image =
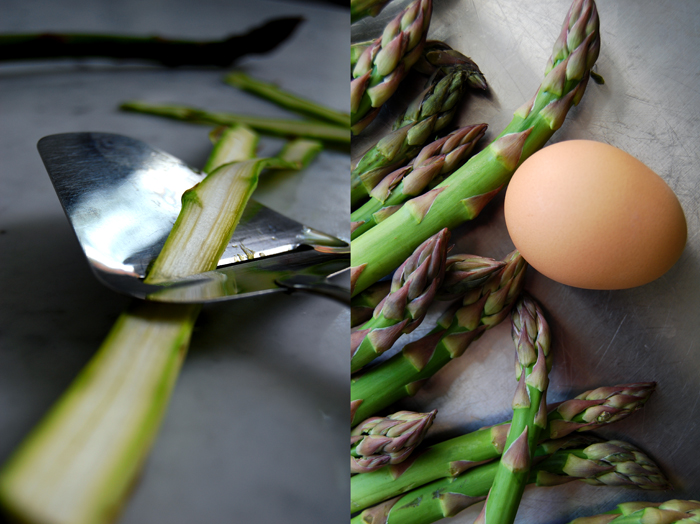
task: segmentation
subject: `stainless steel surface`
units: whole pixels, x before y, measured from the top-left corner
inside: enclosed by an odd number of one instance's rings
[[[286,290],[276,284],[280,268],[286,259],[282,254],[303,248],[326,249],[335,254],[320,254],[315,261],[319,264],[331,258],[341,260],[340,251],[345,251],[345,259],[349,263],[349,247],[347,243],[288,218],[255,201],[250,201],[218,264],[222,269],[158,285],[144,284],[141,279],[162,248],[180,211],[182,194],[204,178],[204,174],[192,169],[175,157],[151,147],[142,141],[113,133],[82,132],[51,135],[41,139],[37,147],[68,219],[72,226],[92,271],[101,282],[116,291],[136,298],[170,302],[209,302],[248,297],[259,294]],[[254,284],[245,282],[246,275],[260,274],[271,266],[275,268],[267,279],[253,278]],[[261,258],[275,256],[274,264],[261,263]],[[302,269],[307,270],[314,265],[310,260]],[[236,266],[246,264],[244,271],[236,271]],[[289,278],[291,271],[286,271],[283,278]],[[337,289],[339,296],[348,289]]]
[[[700,324],[697,319],[700,308],[700,212],[698,204],[700,192],[700,93],[697,88],[700,68],[700,3],[694,0],[660,1],[598,0],[603,45],[596,69],[605,79],[605,86],[590,82],[580,105],[572,111],[551,142],[573,139],[590,139],[609,143],[637,157],[666,180],[681,200],[688,224],[688,243],[680,260],[665,276],[647,285],[624,291],[588,291],[560,285],[530,270],[526,286],[546,307],[553,330],[554,367],[548,396],[553,403],[600,385],[657,380],[658,390],[641,413],[597,433],[610,438],[623,438],[646,450],[658,461],[676,489],[662,493],[592,487],[579,482],[552,488],[527,488],[518,516],[518,523],[556,524],[609,509],[619,501],[700,498],[700,385]],[[490,85],[491,97],[474,94],[465,103],[456,122],[461,125],[488,122],[490,138],[496,136],[510,120],[513,111],[533,95],[542,78],[544,67],[570,4],[568,0],[545,1],[541,0],[436,0],[429,37],[444,40],[478,62]],[[487,332],[464,356],[448,365],[402,408],[439,411],[428,439],[442,439],[508,418],[515,385],[512,368],[513,346],[507,324]],[[476,220],[454,232],[456,252],[468,252],[500,258],[513,248],[503,221],[502,194]],[[421,85],[421,78],[408,79],[416,89],[396,97],[352,152],[358,152],[391,123],[391,118]],[[377,27],[409,2],[392,2],[377,20],[367,20],[353,28],[353,42],[377,35]],[[449,520],[456,524],[472,524],[482,506],[478,505]],[[426,323],[400,343],[421,337],[431,327]]]
[[[347,515],[347,399],[349,311],[328,299],[296,294],[271,295],[204,306],[164,422],[119,524],[163,523],[192,524],[345,522]],[[4,462],[92,356],[128,300],[103,287],[92,276],[35,148],[38,139],[49,134],[95,130],[131,136],[175,155],[189,165],[202,167],[210,151],[209,128],[118,111],[118,103],[130,99],[189,104],[225,111],[289,118],[289,113],[222,83],[223,70],[122,65],[102,59],[29,64],[0,64],[0,380],[0,462]],[[349,11],[315,4],[264,1],[172,0],[166,3],[135,0],[4,0],[0,32],[89,31],[211,39],[239,32],[277,15],[304,15],[305,21],[288,43],[269,55],[246,58],[237,64],[251,74],[340,110],[348,111],[347,54]],[[342,239],[349,240],[349,156],[343,151],[327,150],[304,173],[267,173],[261,180],[254,198],[288,217]],[[263,138],[261,154],[275,154],[283,142]],[[44,278],[47,259],[56,278]]]

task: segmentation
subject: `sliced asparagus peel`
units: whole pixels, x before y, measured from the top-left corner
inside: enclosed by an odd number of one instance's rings
[[[391,290],[391,281],[386,280],[375,283],[363,292],[352,299],[351,306],[351,327],[355,327],[367,321],[372,318],[374,310],[384,298],[388,295]]]
[[[100,524],[112,522],[120,509],[155,437],[187,349],[199,306],[136,302],[120,316],[95,356],[81,372],[66,392],[10,459],[0,474],[0,500],[5,508],[20,521],[32,524]],[[176,231],[172,235],[186,244],[178,247],[171,242],[148,274],[150,281],[161,281],[175,267],[175,276],[185,276],[216,263],[218,258],[176,261],[177,253],[191,253],[190,243],[195,244],[215,258],[222,246],[208,246],[207,242],[220,243],[223,236],[191,235],[199,227],[189,225],[185,219],[178,219],[175,229],[185,229],[188,233],[184,235]],[[220,148],[229,151],[231,160],[249,159],[255,139],[247,129],[238,129],[222,137],[237,146]],[[227,164],[215,170],[212,180],[219,176],[230,177],[229,166],[240,166],[245,196],[256,179],[250,176],[250,160],[236,164]],[[215,217],[208,208],[211,199],[188,197],[201,212],[193,214],[229,222],[225,217]],[[167,273],[161,273],[161,258],[168,258]],[[228,198],[216,198],[215,203],[230,203]],[[239,206],[245,206],[244,199],[239,199]],[[193,216],[186,208],[182,213]],[[239,209],[229,209],[236,215]]]
[[[365,473],[376,470],[388,464],[398,464],[406,460],[412,452],[422,441],[427,431],[433,423],[437,410],[427,413],[418,413],[407,411],[401,411],[385,417],[371,417],[355,428],[351,434],[351,473]]]
[[[527,483],[537,486],[553,486],[577,480],[596,485],[620,486],[653,490],[669,489],[670,485],[655,463],[641,451],[626,442],[610,441],[599,442],[594,438],[575,437],[556,441],[548,441],[537,448],[535,455],[541,462],[532,467]],[[446,517],[454,516],[464,509],[484,499],[493,483],[499,462],[493,462],[472,469],[454,479],[443,479],[424,486],[365,511],[350,521],[355,524],[428,524]],[[609,522],[604,520],[590,522],[582,521],[575,524],[601,524]],[[661,524],[672,521],[647,521]],[[640,524],[646,521],[629,521]],[[619,524],[627,524],[626,520]]]
[[[0,36],[0,61],[76,57],[103,57],[125,59],[151,60],[170,67],[214,65],[220,67],[228,67],[237,59],[244,55],[265,53],[273,49],[290,36],[302,19],[293,17],[271,20],[245,34],[232,36],[224,40],[206,42],[168,39],[161,37],[139,37],[116,35],[72,34],[61,34],[51,33],[6,35]]]
[[[410,164],[387,175],[370,191],[370,200],[351,214],[351,238],[354,239],[370,229],[384,217],[387,211],[420,194],[437,177],[451,173],[461,165],[485,133],[488,126],[484,123],[461,128],[439,139],[424,147]]]
[[[348,129],[340,126],[316,121],[298,120],[290,120],[217,112],[213,112],[181,105],[166,105],[154,104],[143,101],[129,101],[120,105],[120,109],[140,113],[156,115],[177,120],[200,124],[232,126],[237,125],[247,125],[259,133],[285,137],[303,137],[321,140],[327,142],[346,144],[350,142],[350,133]]]
[[[639,502],[628,502],[620,504],[614,509],[603,514],[590,517],[583,517],[572,520],[570,524],[681,524],[700,523],[700,501],[692,500],[681,500],[676,499],[659,503],[643,501]]]
[[[426,241],[409,257],[395,273],[392,282],[391,291],[376,307],[372,318],[351,335],[351,372],[355,372],[392,347],[402,333],[412,331],[421,323],[435,295],[444,274],[447,245],[450,235],[449,230],[443,230]]]
[[[329,122],[345,128],[350,127],[350,115],[326,107],[283,90],[277,86],[251,77],[240,71],[236,71],[226,75],[223,80],[228,84],[261,97],[282,107],[309,117]]]
[[[394,124],[394,131],[381,139],[360,158],[351,172],[351,202],[354,207],[367,198],[374,187],[388,174],[415,157],[426,143],[435,137],[436,133],[449,125],[455,115],[458,103],[466,92],[468,75],[458,67],[442,75],[436,76],[430,85],[413,100],[405,113],[400,116]]]
[[[507,256],[504,268],[493,274],[483,285],[466,294],[456,311],[451,311],[450,317],[443,320],[445,324],[439,326],[426,336],[405,346],[401,352],[381,364],[354,378],[351,383],[351,412],[354,425],[404,397],[414,395],[428,379],[452,359],[462,355],[472,341],[477,339],[485,330],[501,322],[508,314],[523,285],[526,263],[517,251]]]
[[[596,61],[600,48],[599,25],[596,7],[593,0],[575,0],[567,16],[560,35],[555,44],[545,72],[545,78],[534,98],[516,111],[511,122],[496,140],[430,192],[409,201],[398,211],[353,242],[351,261],[359,275],[353,293],[358,293],[391,271],[418,245],[436,232],[446,227],[450,229],[477,216],[481,210],[509,180],[519,164],[541,147],[563,123],[570,108],[578,104],[584,92],[591,68]]]
[[[351,93],[351,129],[353,134],[359,134],[375,117],[381,107],[391,96],[410,69],[420,56],[424,45],[432,14],[432,0],[416,0],[386,26],[382,35],[364,50],[352,70]]]
[[[516,346],[516,376],[518,384],[513,402],[513,415],[502,456],[492,486],[477,522],[495,524],[513,524],[530,471],[530,467],[541,432],[547,425],[546,393],[548,384],[548,373],[551,367],[550,349],[551,345],[550,331],[542,310],[538,303],[524,292],[513,309],[511,316],[512,336]]]
[[[388,2],[390,0],[350,0],[351,23],[353,23],[368,16],[372,17],[377,16]]]
[[[323,148],[323,144],[317,140],[303,139],[295,139],[287,142],[277,156],[282,162],[293,164],[296,170],[303,170],[316,158]]]
[[[355,476],[351,481],[351,511],[358,511],[394,497],[414,488],[441,478],[452,478],[471,468],[500,456],[503,452],[509,427],[509,422],[453,438],[434,445],[417,455],[412,456],[400,467],[390,467],[374,472]],[[655,382],[599,388],[582,394],[557,406],[548,413],[546,428],[541,432],[542,441],[553,437],[560,439],[576,432],[589,431],[622,419],[641,409],[655,389]],[[562,416],[560,410],[566,414],[567,424],[561,426]],[[582,419],[591,420],[590,424],[573,422]]]

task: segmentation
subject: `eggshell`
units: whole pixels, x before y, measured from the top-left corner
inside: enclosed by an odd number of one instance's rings
[[[610,145],[592,141],[574,140],[551,145],[534,154],[519,167],[508,186],[505,199],[505,218],[509,233],[517,249],[535,269],[553,280],[572,286],[591,289],[622,289],[642,285],[658,278],[671,268],[680,256],[686,243],[687,231],[685,217],[677,197],[661,177],[632,156]]]

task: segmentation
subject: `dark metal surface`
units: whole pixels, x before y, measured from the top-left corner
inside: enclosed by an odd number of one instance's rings
[[[347,308],[325,298],[280,293],[204,307],[163,424],[119,522],[123,524],[161,523],[192,524],[344,522],[347,515],[347,398],[349,315]],[[285,118],[295,117],[269,103],[224,84],[220,69],[174,69],[126,65],[104,60],[0,65],[0,390],[0,463],[4,460],[38,422],[97,349],[128,300],[99,284],[90,272],[36,150],[37,140],[49,134],[94,130],[133,136],[194,166],[203,166],[211,149],[207,127],[118,111],[118,104],[128,99],[189,104],[216,110]],[[287,43],[269,55],[246,58],[237,64],[250,74],[340,110],[348,111],[347,54],[349,19],[348,10],[293,2],[222,2],[215,0],[151,2],[136,0],[37,0],[30,2],[3,1],[0,32],[81,31],[210,39],[242,32],[273,16],[303,16],[305,21]],[[344,151],[326,150],[304,173],[264,173],[255,193],[257,201],[303,224],[349,240],[349,156]],[[262,139],[260,155],[275,155],[282,146],[282,140]],[[55,276],[44,278],[47,262]]]
[[[546,308],[553,331],[554,366],[548,398],[554,403],[600,385],[657,380],[658,390],[641,413],[597,433],[607,437],[624,439],[644,449],[660,464],[676,490],[662,493],[589,486],[579,482],[552,488],[527,488],[516,521],[522,524],[561,524],[579,516],[605,511],[621,501],[700,497],[700,386],[700,324],[697,319],[700,308],[700,212],[699,208],[700,182],[700,95],[697,87],[700,68],[700,3],[693,0],[664,1],[598,0],[602,46],[596,69],[605,79],[605,86],[590,82],[580,105],[573,109],[551,142],[573,139],[599,140],[627,151],[659,174],[678,195],[688,221],[688,243],[680,260],[666,275],[648,285],[624,291],[590,291],[559,285],[530,269],[526,287]],[[514,110],[535,94],[570,1],[436,0],[429,38],[442,39],[477,62],[490,84],[490,96],[472,95],[463,105],[455,126],[486,122],[491,126],[487,137],[495,137],[510,120]],[[506,323],[488,332],[461,357],[450,364],[402,407],[423,411],[439,409],[428,439],[439,440],[510,418],[515,383],[512,366],[514,349]],[[473,222],[454,231],[455,253],[464,252],[500,258],[513,249],[504,222],[501,194]],[[395,97],[359,141],[353,143],[353,156],[366,148],[425,81],[414,74],[408,81],[415,89]],[[378,27],[409,2],[392,2],[377,20],[368,19],[353,27],[353,42],[378,35]],[[449,521],[458,524],[472,524],[482,507],[478,504]],[[431,327],[427,322],[400,344],[423,336]]]

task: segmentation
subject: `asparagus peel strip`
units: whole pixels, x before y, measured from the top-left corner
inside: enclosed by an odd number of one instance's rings
[[[431,197],[422,196],[411,200],[390,217],[353,241],[351,263],[359,273],[353,293],[357,294],[395,268],[418,244],[444,227],[451,229],[464,222],[473,219],[509,180],[516,168],[533,153],[542,147],[562,124],[570,108],[578,104],[584,92],[591,68],[597,59],[600,47],[599,24],[595,3],[591,0],[575,0],[568,14],[545,71],[545,77],[534,98],[515,111],[513,120],[492,143],[435,188]],[[410,202],[421,206],[423,212],[416,213]]]
[[[240,71],[236,71],[226,75],[223,80],[228,84],[261,97],[284,108],[298,113],[305,116],[329,122],[346,128],[350,126],[350,115],[326,107],[283,90],[277,86],[254,78]]]
[[[688,524],[700,522],[700,501],[692,500],[681,500],[675,499],[659,503],[642,501],[643,502],[627,502],[620,504],[613,510],[597,516],[577,518],[569,523],[571,524]]]
[[[374,471],[388,464],[398,464],[406,460],[413,451],[422,441],[427,431],[433,423],[437,410],[427,413],[416,413],[408,411],[401,411],[385,417],[371,417],[355,428],[351,433],[351,473],[365,473]]]
[[[370,229],[380,221],[378,214],[381,210],[401,204],[412,197],[417,196],[437,177],[451,173],[460,166],[486,132],[487,124],[479,124],[461,128],[425,146],[408,166],[397,170],[387,175],[370,191],[370,200],[351,214],[351,238],[354,239]]]
[[[547,426],[547,417],[546,394],[548,383],[548,373],[551,367],[551,358],[550,354],[551,338],[549,327],[539,304],[524,292],[511,313],[512,336],[517,348],[516,363],[516,376],[518,384],[513,402],[513,415],[501,459],[492,486],[481,514],[476,522],[488,522],[492,524],[513,524],[530,470],[530,466],[541,431]]]
[[[577,480],[596,485],[620,486],[650,490],[670,489],[670,485],[655,463],[640,450],[623,441],[600,441],[594,438],[575,437],[545,442],[536,449],[535,456],[540,462],[533,467],[525,482],[539,486],[553,486]],[[485,499],[495,479],[498,462],[492,462],[469,470],[454,479],[442,479],[363,511],[351,520],[351,524],[428,524],[446,517],[452,517],[468,507]],[[664,523],[672,521],[634,521],[620,521],[620,524]],[[582,521],[575,524],[605,524],[607,520],[589,522]]]
[[[0,36],[0,61],[41,59],[71,57],[105,57],[123,59],[151,60],[170,67],[214,65],[220,67],[228,67],[237,59],[244,55],[265,53],[273,49],[290,36],[302,19],[297,17],[274,19],[241,35],[233,35],[224,40],[212,41],[193,41],[168,39],[161,37],[139,37],[120,35],[108,35],[69,33],[14,34]]]
[[[372,318],[351,335],[351,372],[355,372],[373,360],[385,351],[390,349],[403,332],[410,332],[420,324],[433,300],[444,275],[447,244],[450,234],[448,230],[443,230],[426,241],[409,257],[395,273],[392,280],[391,291],[375,309]]]
[[[300,120],[289,120],[248,115],[241,115],[222,112],[213,112],[181,105],[163,105],[150,103],[143,101],[129,101],[120,105],[120,109],[139,113],[156,115],[181,121],[207,125],[221,125],[225,126],[246,125],[258,132],[264,134],[286,137],[303,137],[321,140],[325,142],[344,144],[350,143],[350,131],[345,127],[316,121]]]
[[[369,45],[357,60],[352,70],[351,93],[351,129],[353,134],[359,134],[376,116],[380,108],[393,94],[412,66],[420,58],[430,23],[432,12],[432,0],[415,0],[386,26],[382,35]]]
[[[113,521],[120,509],[155,437],[187,349],[197,315],[200,309],[199,305],[179,305],[134,301],[131,307],[119,317],[95,356],[81,372],[66,392],[10,459],[0,474],[0,503],[18,520],[33,524],[101,524]],[[190,233],[195,230],[179,217],[170,238],[181,238],[185,245],[167,244],[148,274],[149,281],[156,282],[171,276],[185,276],[216,264],[221,246],[207,246],[207,242],[225,245],[230,237],[218,234],[203,238]],[[216,167],[200,186],[215,186],[219,177],[236,179],[235,170],[242,176],[243,195],[228,211],[238,215],[257,180],[255,173],[264,163],[250,159],[256,139],[246,128],[223,136],[240,147],[221,147],[229,152],[229,159],[241,162]],[[232,220],[212,215],[212,210],[201,208],[202,204],[211,205],[208,195],[185,197],[193,202],[183,205],[183,214],[189,215],[188,207],[199,208],[199,216],[209,216],[210,223],[219,219],[230,223],[223,228],[230,234]],[[194,243],[211,255],[211,260],[177,261],[178,253],[190,253],[189,243]],[[217,197],[215,203],[232,203],[230,199]],[[226,185],[236,188],[238,184],[227,181]]]
[[[467,293],[456,310],[451,310],[449,317],[443,319],[444,324],[437,327],[428,335],[405,346],[401,352],[384,362],[352,379],[351,386],[351,411],[353,426],[384,408],[401,399],[415,394],[426,381],[452,359],[461,356],[472,341],[477,339],[485,330],[499,323],[507,316],[523,285],[526,263],[516,250],[506,258],[504,267],[491,275],[485,283]]]
[[[485,428],[441,442],[415,454],[399,467],[390,466],[381,470],[356,476],[351,479],[351,511],[358,511],[392,498],[410,490],[442,478],[452,478],[467,470],[498,457],[503,453],[510,422]],[[575,432],[586,432],[625,418],[643,407],[655,389],[656,384],[652,382],[604,387],[584,392],[573,399],[551,406],[547,419],[547,424],[540,434],[541,440],[561,439]]]

